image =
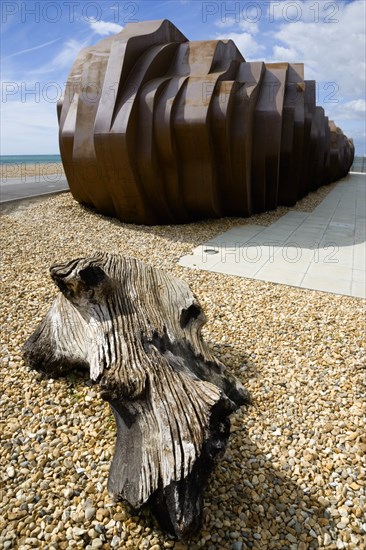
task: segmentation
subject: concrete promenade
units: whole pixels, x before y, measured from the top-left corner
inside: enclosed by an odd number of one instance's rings
[[[64,175],[56,174],[43,176],[31,176],[27,175],[22,177],[10,178],[4,177],[0,184],[0,203],[4,203],[34,197],[68,191],[69,187],[66,179]]]
[[[358,297],[366,298],[366,228],[365,224],[366,212],[366,174],[352,173],[343,179],[311,213],[296,211],[290,211],[270,226],[248,225],[235,228],[210,240],[196,248],[191,255],[182,257],[179,262],[183,266],[305,288]]]

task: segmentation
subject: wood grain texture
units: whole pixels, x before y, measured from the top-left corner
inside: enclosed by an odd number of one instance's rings
[[[132,258],[98,252],[94,256],[51,267],[51,276],[60,290],[49,312],[24,347],[24,359],[33,368],[52,376],[58,376],[74,368],[88,368],[91,379],[100,385],[102,397],[110,403],[117,425],[117,441],[109,476],[108,489],[115,497],[126,501],[136,509],[149,504],[163,528],[180,537],[185,537],[198,529],[201,523],[203,491],[216,459],[223,454],[229,434],[229,415],[241,405],[249,402],[248,393],[214,356],[201,338],[201,328],[205,321],[201,306],[185,282]]]

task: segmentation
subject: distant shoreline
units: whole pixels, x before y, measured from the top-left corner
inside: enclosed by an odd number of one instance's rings
[[[0,155],[0,165],[9,164],[24,164],[43,163],[47,163],[52,162],[61,163],[61,158],[60,154],[44,155],[46,154],[40,154],[36,155]]]

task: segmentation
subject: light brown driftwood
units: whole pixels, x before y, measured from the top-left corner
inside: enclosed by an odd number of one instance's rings
[[[199,528],[201,523],[203,490],[214,465],[214,459],[223,454],[229,434],[229,414],[249,400],[247,392],[212,354],[201,338],[201,328],[205,321],[202,309],[186,283],[135,259],[102,253],[51,267],[51,276],[60,290],[49,312],[24,347],[24,356],[30,366],[51,376],[59,376],[74,368],[90,368],[90,378],[100,385],[102,397],[110,403],[117,424],[117,438],[114,456],[109,474],[108,489],[116,497],[126,501],[135,508],[148,504],[163,528],[179,537],[186,537]]]

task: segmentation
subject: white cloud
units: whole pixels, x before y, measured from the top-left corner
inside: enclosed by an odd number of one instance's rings
[[[225,33],[225,35],[217,35],[215,39],[220,39],[233,40],[235,44],[238,48],[244,57],[247,61],[251,59],[260,59],[261,53],[265,48],[255,40],[251,34],[243,32],[232,32],[230,33]]]
[[[120,32],[123,28],[122,26],[116,23],[103,21],[102,20],[100,21],[96,21],[90,22],[90,26],[93,31],[97,34],[103,36],[105,36],[111,34]]]
[[[345,105],[348,108],[356,114],[358,115],[361,114],[365,114],[366,116],[366,100],[362,99],[358,99],[350,102]]]
[[[338,102],[334,104],[326,104],[326,114],[331,118],[338,120],[364,120],[366,116],[366,101],[363,99],[358,99],[345,102]]]
[[[246,20],[242,19],[244,20],[240,21],[239,26],[242,31],[247,32],[250,34],[257,34],[259,31],[259,26],[258,22]]]
[[[81,42],[74,39],[70,39],[64,44],[62,48],[58,53],[53,59],[48,67],[48,71],[51,67],[54,68],[65,68],[63,67],[71,68],[71,66],[80,52],[80,50],[87,46],[89,42]]]
[[[296,50],[292,48],[287,48],[282,46],[276,45],[273,48],[273,59],[277,61],[293,62],[297,62],[299,58],[298,59],[298,54]]]
[[[280,42],[274,45],[271,61],[286,60],[304,62],[306,78],[321,81],[330,81],[338,83],[340,97],[363,97],[365,92],[365,3],[357,1],[350,4],[344,5],[337,15],[338,23],[314,22],[299,22],[281,25],[280,29],[274,34],[276,40]]]
[[[364,154],[365,150],[365,88],[366,62],[365,64],[366,5],[364,1],[356,0],[350,3],[336,2],[309,2],[303,3],[301,18],[298,22],[290,23],[284,20],[284,11],[285,3],[276,4],[276,21],[273,32],[274,43],[271,56],[266,61],[278,61],[303,62],[305,67],[305,78],[317,80],[317,104],[322,105],[328,117],[333,120],[346,134],[355,140],[356,154]],[[308,13],[311,7],[319,12]]]
[[[246,60],[262,59],[269,63],[283,61],[305,63],[305,79],[314,79],[317,83],[317,104],[324,106],[327,115],[345,130],[348,135],[356,137],[358,149],[363,153],[365,145],[358,128],[361,123],[364,129],[365,111],[365,80],[366,70],[365,49],[366,1],[362,0],[328,2],[297,0],[274,0],[266,9],[261,3],[261,17],[252,25],[253,17],[238,17],[225,18],[221,16],[219,26],[221,30],[219,38],[230,38],[235,42]],[[261,33],[257,36],[254,27],[259,25]],[[253,4],[259,7],[259,1]]]
[[[219,28],[229,28],[234,26],[238,24],[235,18],[233,17],[228,17],[224,18],[221,18],[215,21],[215,26]]]
[[[241,31],[246,32],[250,34],[257,34],[259,31],[259,27],[258,22],[254,21],[250,21],[242,18],[238,19],[233,17],[225,17],[227,18],[222,18],[215,21],[215,26],[221,29],[228,29],[234,27],[238,27]]]

